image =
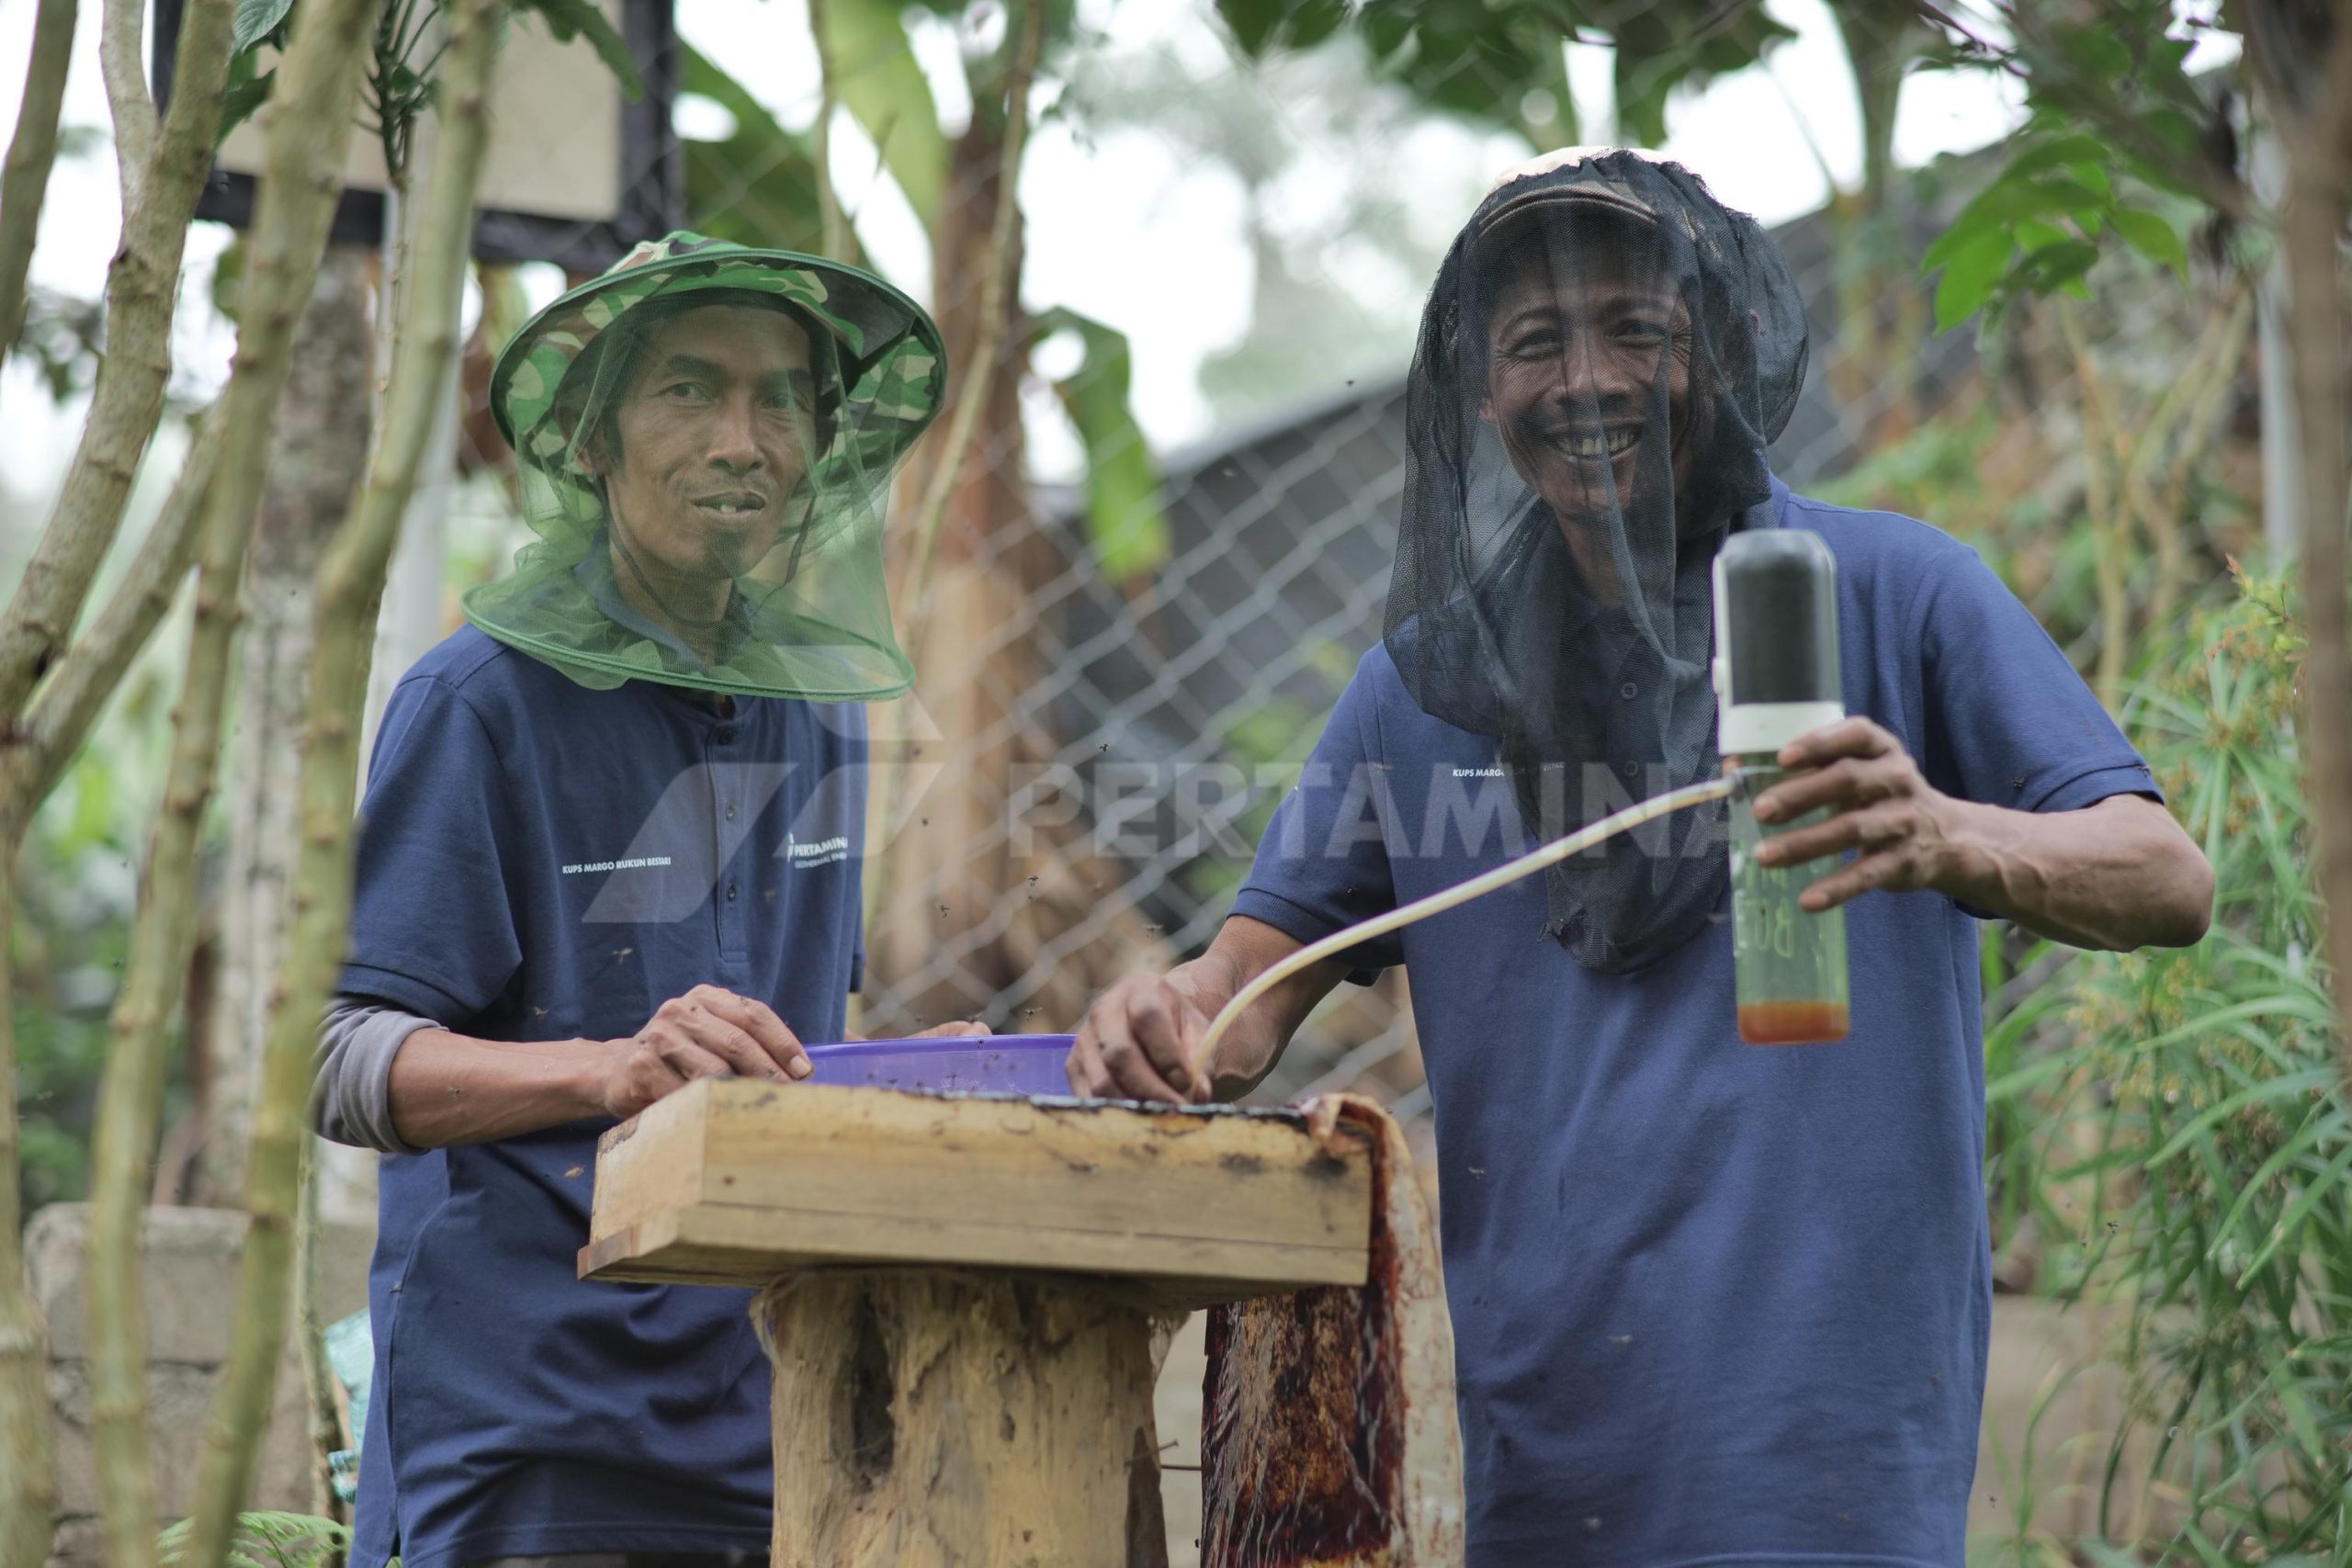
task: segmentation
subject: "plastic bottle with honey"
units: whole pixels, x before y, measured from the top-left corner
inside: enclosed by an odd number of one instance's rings
[[[1718,704],[1719,754],[1736,784],[1730,800],[1730,848],[1738,1032],[1751,1044],[1827,1043],[1844,1038],[1849,1018],[1843,908],[1810,913],[1798,904],[1803,888],[1832,871],[1835,862],[1818,861],[1792,868],[1758,864],[1754,852],[1768,838],[1823,820],[1824,811],[1768,828],[1754,818],[1754,799],[1790,774],[1775,760],[1781,748],[1798,736],[1845,716],[1839,671],[1835,562],[1824,540],[1811,531],[1770,527],[1736,532],[1725,541],[1713,564],[1715,656],[1713,671]]]

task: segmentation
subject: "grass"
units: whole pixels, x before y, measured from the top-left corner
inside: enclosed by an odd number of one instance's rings
[[[2165,1538],[2092,1548],[2048,1540],[2022,1517],[1998,1562],[2130,1561],[2227,1565],[2352,1560],[2352,1126],[2323,965],[2295,728],[2301,643],[2277,582],[2243,581],[2237,602],[2201,616],[2186,642],[2132,696],[2125,718],[2182,821],[2216,867],[2216,928],[2197,948],[2068,958],[2047,983],[2019,990],[2015,979],[2048,956],[2036,950],[2007,969],[1988,943],[1987,976],[2000,1012],[1987,1031],[1988,1187],[1998,1237],[2030,1221],[2042,1244],[2042,1289],[2126,1309],[2127,1427],[2113,1435],[2104,1469],[2110,1495],[2132,1427],[2151,1434],[2150,1463],[2180,1521]],[[2111,1544],[2120,1527],[2102,1497],[2100,1536]]]

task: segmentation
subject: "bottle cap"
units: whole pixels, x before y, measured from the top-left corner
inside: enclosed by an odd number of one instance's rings
[[[1738,531],[1728,537],[1713,562],[1715,654],[1712,669],[1718,705],[1719,753],[1725,756],[1773,753],[1793,738],[1845,716],[1840,675],[1835,560],[1821,536],[1804,529],[1763,528]]]

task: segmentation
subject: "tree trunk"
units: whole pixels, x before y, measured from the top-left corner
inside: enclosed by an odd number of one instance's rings
[[[206,1437],[187,1551],[190,1568],[214,1568],[223,1558],[250,1481],[254,1430],[262,1421],[285,1329],[305,1125],[303,1111],[318,1022],[347,945],[351,887],[350,847],[360,718],[383,580],[424,450],[439,424],[447,376],[457,353],[457,328],[487,123],[486,97],[501,33],[497,0],[469,0],[457,10],[437,89],[435,159],[421,189],[427,206],[407,261],[411,277],[394,290],[400,302],[380,435],[351,508],[322,558],[316,580],[311,681],[301,742],[298,852],[284,951],[271,996],[260,1093],[255,1101],[245,1199],[249,1224],[232,1315],[235,1330]],[[309,29],[338,27],[364,36],[373,8],[368,0],[338,0],[304,12],[294,47],[317,40]],[[336,39],[313,58],[341,74],[349,45]],[[273,135],[272,164],[282,152]]]
[[[226,863],[219,896],[220,960],[210,1025],[216,1068],[200,1165],[191,1201],[233,1207],[240,1200],[270,980],[281,951],[295,846],[298,747],[311,656],[312,584],[319,558],[364,469],[374,387],[369,251],[331,245],[297,334],[254,541],[239,680],[240,702],[231,760]]]
[[[25,1282],[21,1229],[20,1122],[13,1087],[16,1060],[13,1026],[13,928],[23,826],[0,800],[0,1564],[7,1568],[40,1568],[50,1548],[54,1459],[48,1401],[48,1351],[43,1322]]]
[[[1151,1318],[1133,1301],[1085,1281],[920,1270],[814,1272],[785,1279],[764,1291],[752,1310],[775,1371],[773,1413],[776,1487],[772,1557],[776,1568],[1059,1568],[1063,1564],[1164,1568],[1166,1557],[1152,1410]]]
[[[2316,878],[2324,908],[2346,1092],[2352,1095],[2352,653],[2347,653],[2346,595],[2347,411],[2346,321],[2339,245],[2346,209],[2347,154],[2333,137],[2291,137],[2284,219],[2294,385],[2301,440],[2301,580],[2307,641],[2303,675],[2306,694],[2304,760],[2316,851]],[[2352,51],[2352,23],[2335,41],[2336,51]],[[2340,121],[2337,114],[2321,114],[2322,122]]]
[[[953,148],[944,209],[934,240],[934,297],[952,373],[948,407],[972,397],[985,399],[934,540],[921,605],[901,604],[918,674],[913,700],[876,709],[876,769],[900,768],[895,835],[884,822],[871,833],[868,952],[863,1030],[870,1035],[901,1034],[956,1018],[984,1017],[1000,1029],[1071,1028],[1088,995],[1156,950],[1119,892],[1117,871],[1062,829],[1032,836],[1019,818],[1023,778],[1052,756],[1036,613],[1044,587],[1070,568],[1040,530],[1030,505],[1018,395],[1023,362],[1021,331],[1001,333],[993,364],[976,366],[969,357],[984,335],[980,281],[969,259],[986,254],[1004,168],[1004,126],[978,114]],[[1024,240],[1016,209],[1006,265],[1017,281]],[[903,493],[925,493],[931,472],[918,465]],[[1009,289],[1004,308],[1017,313],[1017,289]]]
[[[148,1421],[147,1326],[142,1310],[141,1234],[168,1055],[168,1027],[179,1006],[198,928],[200,840],[204,818],[214,793],[253,513],[208,506],[199,546],[196,601],[164,786],[141,874],[120,990],[110,1011],[107,1056],[94,1122],[86,1272],[92,1431],[108,1558],[115,1568],[151,1568],[155,1561],[155,1484]]]

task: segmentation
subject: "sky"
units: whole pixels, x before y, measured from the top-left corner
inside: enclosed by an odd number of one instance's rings
[[[1064,304],[1124,330],[1132,341],[1135,409],[1147,435],[1162,449],[1210,435],[1214,417],[1194,379],[1203,357],[1235,342],[1250,322],[1252,274],[1239,181],[1139,129],[1092,136],[1051,116],[1034,133],[1020,190],[1030,235],[1023,299],[1034,309]],[[1770,224],[1818,208],[1835,179],[1859,176],[1859,131],[1845,60],[1823,0],[1771,0],[1770,9],[1798,35],[1770,55],[1769,69],[1725,78],[1671,105],[1665,152],[1702,174],[1722,198]],[[88,6],[77,36],[62,123],[101,133],[53,174],[30,274],[35,283],[89,296],[99,292],[120,219],[96,50],[96,6]],[[816,76],[800,0],[695,0],[679,7],[681,32],[721,62],[762,62],[743,81],[787,127],[805,127],[816,112]],[[1443,242],[1494,172],[1525,153],[1513,140],[1442,120],[1403,125],[1392,149],[1397,191],[1417,231]],[[1896,152],[1905,164],[1999,139],[2021,115],[2013,83],[2002,78],[1915,75],[1902,98]],[[1230,68],[1207,0],[1081,0],[1081,17],[1114,57],[1174,59],[1198,75]],[[877,167],[874,149],[844,114],[835,133],[835,179],[876,262],[918,296],[930,269],[919,223]],[[47,493],[70,455],[81,412],[54,409],[26,367],[11,363],[0,377],[0,485],[17,497]],[[201,391],[225,378],[233,335],[204,302],[212,265],[230,237],[219,225],[198,224],[191,234],[175,345],[180,383]],[[0,0],[0,122],[13,125],[23,80],[35,0]],[[1326,253],[1333,287],[1375,291],[1375,312],[1409,320],[1424,284],[1351,265],[1344,245]],[[1569,72],[1589,138],[1607,138],[1610,62],[1605,49],[1571,44]],[[945,118],[965,114],[948,27],[933,23],[914,39]],[[1045,400],[1034,404],[1033,465],[1045,476],[1067,474],[1078,450]],[[1331,150],[1315,145],[1311,115],[1304,114],[1282,188],[1310,201]],[[691,100],[682,112],[707,123],[725,111]],[[530,281],[540,295],[557,287],[551,271]]]

